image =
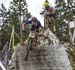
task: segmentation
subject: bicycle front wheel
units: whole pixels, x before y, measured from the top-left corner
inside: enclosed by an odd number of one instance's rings
[[[29,38],[27,50],[25,60],[29,59],[28,58],[29,52],[29,50],[32,50],[33,44],[34,39],[33,38]]]

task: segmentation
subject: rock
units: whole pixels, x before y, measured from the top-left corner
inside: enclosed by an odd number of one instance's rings
[[[18,68],[19,69],[14,69],[17,70],[72,70],[72,68],[69,61],[67,54],[63,45],[47,45],[43,46],[38,49],[37,48],[32,50],[31,52],[30,50],[29,56],[27,61],[25,61],[26,47],[22,47],[20,46],[16,48],[16,59],[17,63],[16,64]]]

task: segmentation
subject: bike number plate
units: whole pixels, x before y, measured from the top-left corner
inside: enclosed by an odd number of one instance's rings
[[[35,38],[33,37],[35,37],[35,33],[30,33],[29,37]]]

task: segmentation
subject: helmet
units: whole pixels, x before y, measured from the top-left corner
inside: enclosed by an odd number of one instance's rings
[[[49,5],[49,4],[48,0],[45,1],[43,6],[48,7]]]
[[[32,21],[36,22],[37,20],[37,18],[36,17],[32,17]]]

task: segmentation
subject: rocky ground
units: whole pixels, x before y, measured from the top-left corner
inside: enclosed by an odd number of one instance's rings
[[[67,54],[65,51],[65,47],[64,49],[63,45],[45,45],[39,48],[35,48],[31,51],[30,52],[29,56],[27,61],[25,61],[26,47],[24,46],[17,46],[15,50],[15,60],[14,60],[12,65],[14,68],[12,70],[72,70],[72,68],[69,61]],[[8,69],[10,70],[12,69]]]

